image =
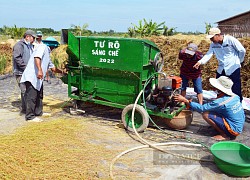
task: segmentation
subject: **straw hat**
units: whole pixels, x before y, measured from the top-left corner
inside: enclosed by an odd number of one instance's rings
[[[220,76],[218,79],[214,78],[210,78],[209,81],[212,86],[218,89],[228,95],[231,96],[235,95],[232,91],[231,89],[233,85],[233,83],[231,79],[225,76]]]

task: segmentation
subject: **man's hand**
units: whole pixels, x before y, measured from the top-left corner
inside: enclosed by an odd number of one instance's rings
[[[189,101],[184,97],[181,95],[175,95],[174,98],[175,101],[181,102],[185,102],[185,103]]]
[[[57,73],[64,74],[65,73],[64,70],[54,67],[50,69],[55,73]]]
[[[197,62],[193,67],[197,69],[198,69],[201,64],[200,62]]]
[[[39,79],[43,79],[43,73],[42,69],[39,69],[37,75],[38,80]]]
[[[42,69],[38,69],[37,76],[35,76],[39,79],[43,79],[43,73]]]
[[[44,75],[43,77],[43,73],[41,65],[41,61],[40,57],[34,57],[35,64],[38,70],[37,77],[39,79],[43,79]]]

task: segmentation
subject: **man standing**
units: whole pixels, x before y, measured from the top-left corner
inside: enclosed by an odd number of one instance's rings
[[[43,39],[43,35],[41,31],[37,31],[36,34],[37,35],[35,49],[41,44],[43,44],[42,37]],[[45,80],[46,81],[50,84],[51,84],[51,82],[49,78],[49,69],[46,73]],[[52,47],[47,47],[50,48],[49,51],[51,51],[51,48]]]
[[[234,85],[231,79],[225,76],[220,76],[218,79],[212,78],[209,79],[210,83],[214,88],[217,93],[217,99],[211,102],[201,105],[197,103],[189,101],[184,97],[180,95],[175,95],[175,101],[184,102],[186,106],[192,108],[190,109],[198,112],[202,113],[203,119],[216,130],[219,134],[213,137],[213,139],[218,140],[225,140],[234,139],[242,132],[245,120],[245,116],[243,108],[240,102],[240,98],[232,92],[231,87]]]
[[[212,42],[208,51],[205,56],[194,65],[194,67],[198,69],[201,64],[204,64],[208,62],[211,58],[214,53],[218,61],[218,67],[216,75],[216,79],[217,78],[221,76],[226,76],[230,78],[233,82],[233,84],[232,91],[240,97],[240,102],[243,99],[241,91],[241,83],[240,72],[241,64],[244,60],[244,58],[246,51],[245,49],[239,41],[235,38],[229,35],[222,35],[220,29],[216,28],[211,28],[208,33],[207,38],[211,40]]]
[[[55,72],[62,73],[62,71],[56,68],[50,59],[50,55],[49,51],[48,46],[44,44],[40,44],[31,56],[26,68],[23,74],[21,79],[21,83],[25,83],[26,87],[25,99],[26,101],[26,113],[25,118],[27,121],[34,122],[41,122],[42,120],[35,116],[42,116],[43,114],[43,102],[42,104],[43,96],[43,81],[47,70],[50,68]]]
[[[26,109],[25,108],[25,103],[24,96],[26,88],[25,84],[21,83],[20,84],[21,77],[25,69],[31,54],[33,51],[33,46],[32,44],[37,36],[36,36],[35,32],[31,30],[27,30],[24,35],[22,39],[14,45],[13,50],[13,72],[15,76],[19,87],[21,91],[21,101],[22,105],[21,109],[21,113],[25,113]]]
[[[182,49],[179,53],[179,59],[183,61],[183,62],[180,69],[180,76],[182,79],[181,95],[185,97],[186,95],[186,91],[188,84],[188,83],[191,78],[194,86],[194,90],[197,94],[198,102],[203,105],[202,83],[201,74],[201,69],[199,68],[197,69],[193,67],[203,56],[201,52],[198,51],[198,49],[197,45],[193,43],[189,43],[187,47],[188,48]]]
[[[41,44],[43,44],[42,39],[43,35],[41,31],[37,31],[36,36],[37,34],[36,43]]]

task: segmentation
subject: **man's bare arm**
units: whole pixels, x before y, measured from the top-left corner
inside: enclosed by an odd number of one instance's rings
[[[43,73],[41,65],[41,59],[39,57],[35,57],[34,59],[35,61],[35,65],[36,65],[38,70],[37,77],[39,79],[43,79]]]

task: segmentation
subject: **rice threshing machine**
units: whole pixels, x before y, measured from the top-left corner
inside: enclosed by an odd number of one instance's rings
[[[162,118],[171,119],[178,115],[186,107],[173,101],[173,97],[176,93],[180,93],[181,77],[167,75],[161,71],[164,64],[163,55],[155,44],[148,40],[140,39],[109,37],[79,36],[74,36],[71,32],[67,32],[67,37],[68,47],[67,52],[69,56],[67,67],[68,71],[67,76],[62,78],[64,83],[68,84],[68,96],[77,101],[92,102],[94,103],[123,109],[121,117],[124,125],[127,129],[133,131],[131,117],[135,101],[137,97],[139,98],[135,106],[134,123],[137,131],[141,132],[146,129],[149,123],[149,115],[153,115]],[[76,90],[72,90],[73,86]],[[142,96],[138,97],[139,93]]]

